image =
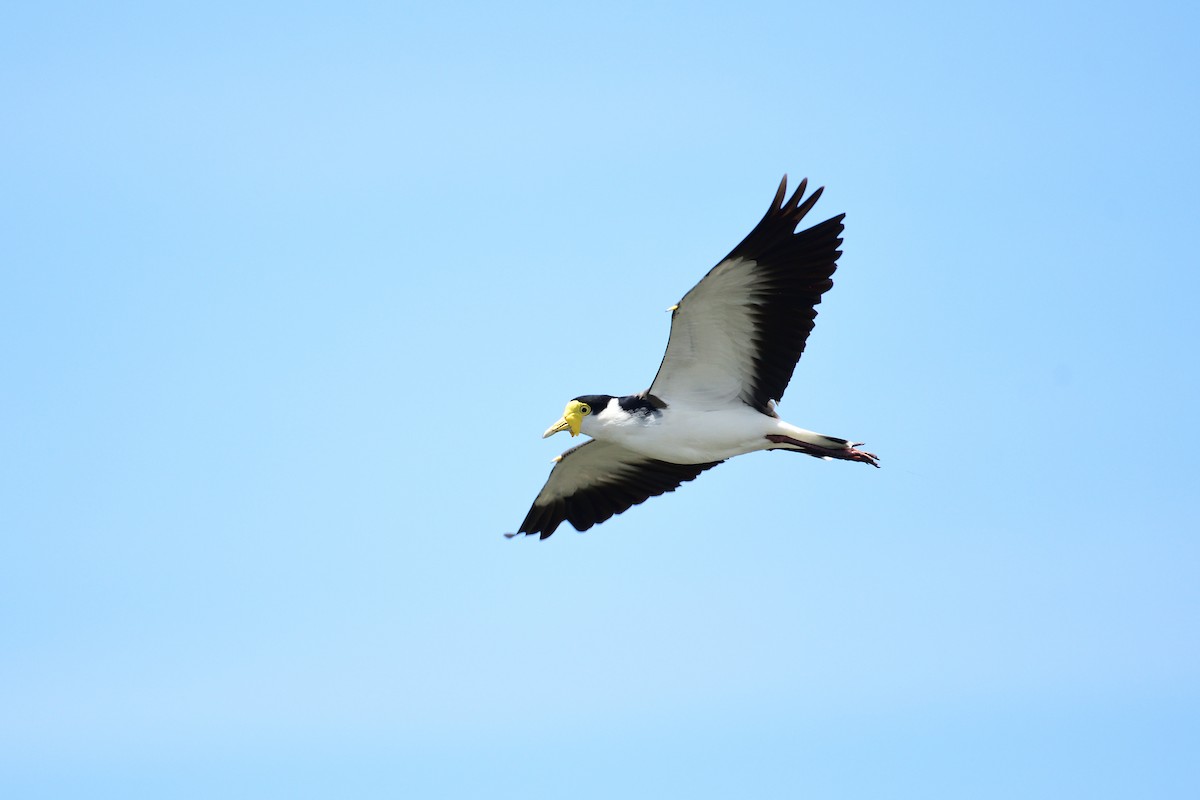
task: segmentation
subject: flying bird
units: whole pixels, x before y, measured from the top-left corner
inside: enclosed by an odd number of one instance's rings
[[[557,456],[551,474],[516,533],[549,537],[565,519],[582,532],[650,498],[671,491],[731,457],[760,450],[785,450],[821,458],[856,461],[878,467],[877,455],[856,449],[862,444],[802,429],[780,419],[776,411],[811,332],[823,293],[830,289],[840,250],[844,213],[802,231],[795,229],[821,196],[823,186],[804,199],[807,178],[786,201],[786,174],[765,216],[749,234],[670,310],[672,314],[669,341],[658,372],[648,389],[632,396],[581,395],[568,402],[561,418],[542,434],[544,439],[563,431],[592,438]]]

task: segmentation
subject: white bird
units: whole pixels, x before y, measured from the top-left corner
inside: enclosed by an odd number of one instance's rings
[[[795,228],[819,199],[823,186],[802,201],[807,179],[786,202],[786,174],[767,213],[754,229],[669,311],[673,312],[669,340],[659,371],[648,389],[632,396],[582,395],[569,401],[561,418],[543,434],[543,439],[561,431],[593,438],[555,457],[555,466],[517,532],[548,538],[565,519],[581,532],[649,498],[669,492],[730,457],[761,450],[786,450],[823,458],[857,461],[878,467],[876,455],[856,449],[861,444],[803,429],[779,419],[776,410],[815,322],[817,304],[830,287],[840,250],[844,213],[797,233]]]

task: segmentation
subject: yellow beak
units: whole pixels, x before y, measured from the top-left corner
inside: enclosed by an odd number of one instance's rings
[[[581,411],[582,403],[574,400],[567,404],[563,415],[557,422],[545,431],[542,438],[547,438],[561,431],[568,430],[572,438],[579,435],[583,416]]]

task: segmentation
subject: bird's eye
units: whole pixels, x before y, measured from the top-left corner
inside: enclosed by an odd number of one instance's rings
[[[591,407],[585,404],[580,406],[580,411],[582,415],[589,415],[591,412]]]

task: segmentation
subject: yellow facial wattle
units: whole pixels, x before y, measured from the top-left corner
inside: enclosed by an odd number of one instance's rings
[[[564,430],[569,431],[571,437],[579,436],[581,428],[583,417],[591,413],[591,408],[587,404],[577,400],[572,400],[567,404],[562,417],[543,434],[543,439]]]

